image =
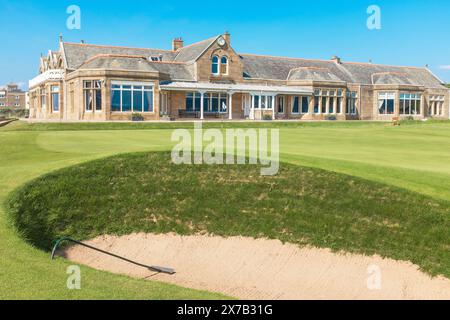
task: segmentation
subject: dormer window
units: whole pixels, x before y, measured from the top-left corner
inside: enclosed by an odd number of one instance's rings
[[[221,59],[221,73],[225,75],[229,74],[228,73],[228,58],[225,56],[224,55]]]
[[[212,59],[212,74],[215,75],[219,75],[219,58],[216,56],[215,55]]]

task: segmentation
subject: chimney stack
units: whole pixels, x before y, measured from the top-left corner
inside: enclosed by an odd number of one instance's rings
[[[341,64],[341,58],[335,55],[335,56],[332,57],[331,60],[338,64]]]
[[[231,45],[231,34],[227,31],[223,34],[223,38],[227,41],[228,45]]]
[[[183,48],[184,44],[184,42],[182,38],[180,37],[181,38],[177,38],[173,40],[172,45],[172,49],[173,51],[177,51],[182,48]]]

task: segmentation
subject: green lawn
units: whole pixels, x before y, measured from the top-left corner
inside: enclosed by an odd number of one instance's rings
[[[281,160],[294,164],[347,174],[422,194],[443,205],[450,200],[450,122],[406,123],[397,129],[386,123],[373,123],[355,122],[343,123],[235,124],[231,126],[281,126]],[[88,124],[58,125],[14,123],[0,130],[0,200],[3,204],[10,193],[27,182],[54,170],[120,153],[171,150],[170,137],[174,124]],[[37,298],[41,299],[100,298],[141,298],[156,299],[185,298],[216,298],[217,296],[158,283],[136,280],[83,268],[83,290],[75,292],[67,290],[65,286],[66,277],[65,270],[68,263],[63,261],[50,262],[47,254],[26,244],[12,229],[6,218],[5,207],[1,207],[0,215],[0,298]],[[434,264],[437,268],[423,265],[426,270],[443,271],[448,277],[448,254],[443,256],[436,253]],[[436,232],[448,216],[448,212],[443,215],[436,215]],[[439,244],[448,251],[450,240],[444,235]],[[408,255],[414,243],[407,243],[404,256]],[[427,219],[432,219],[431,211],[422,212]],[[424,243],[417,243],[418,248],[426,247]],[[215,127],[228,126],[223,124],[211,124]]]

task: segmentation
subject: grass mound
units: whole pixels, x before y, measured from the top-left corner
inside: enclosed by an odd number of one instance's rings
[[[124,235],[136,232],[161,233],[175,232],[184,235],[200,233],[209,233],[220,236],[235,236],[264,237],[302,245],[311,245],[356,253],[377,254],[396,259],[413,261],[431,274],[442,274],[450,278],[450,202],[437,200],[408,191],[344,175],[282,163],[279,176],[261,178],[259,166],[176,166],[171,163],[169,152],[121,155],[84,164],[54,172],[29,183],[13,194],[7,203],[13,222],[24,238],[39,248],[49,250],[54,240],[67,235],[83,241],[104,234]]]

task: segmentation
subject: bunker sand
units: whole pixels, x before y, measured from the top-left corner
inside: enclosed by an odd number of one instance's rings
[[[190,288],[216,292],[241,299],[259,299],[266,300],[289,299],[395,299],[450,299],[450,280],[443,277],[432,278],[421,271],[413,263],[396,261],[375,256],[369,257],[359,255],[337,254],[325,249],[304,248],[274,240],[253,239],[240,237],[225,238],[208,236],[191,236],[140,234],[134,234],[122,237],[104,236],[85,243],[145,264],[175,268],[177,273],[173,275],[157,274],[80,246],[70,247],[59,253],[64,257],[72,261],[98,269],[145,279],[175,284]]]

